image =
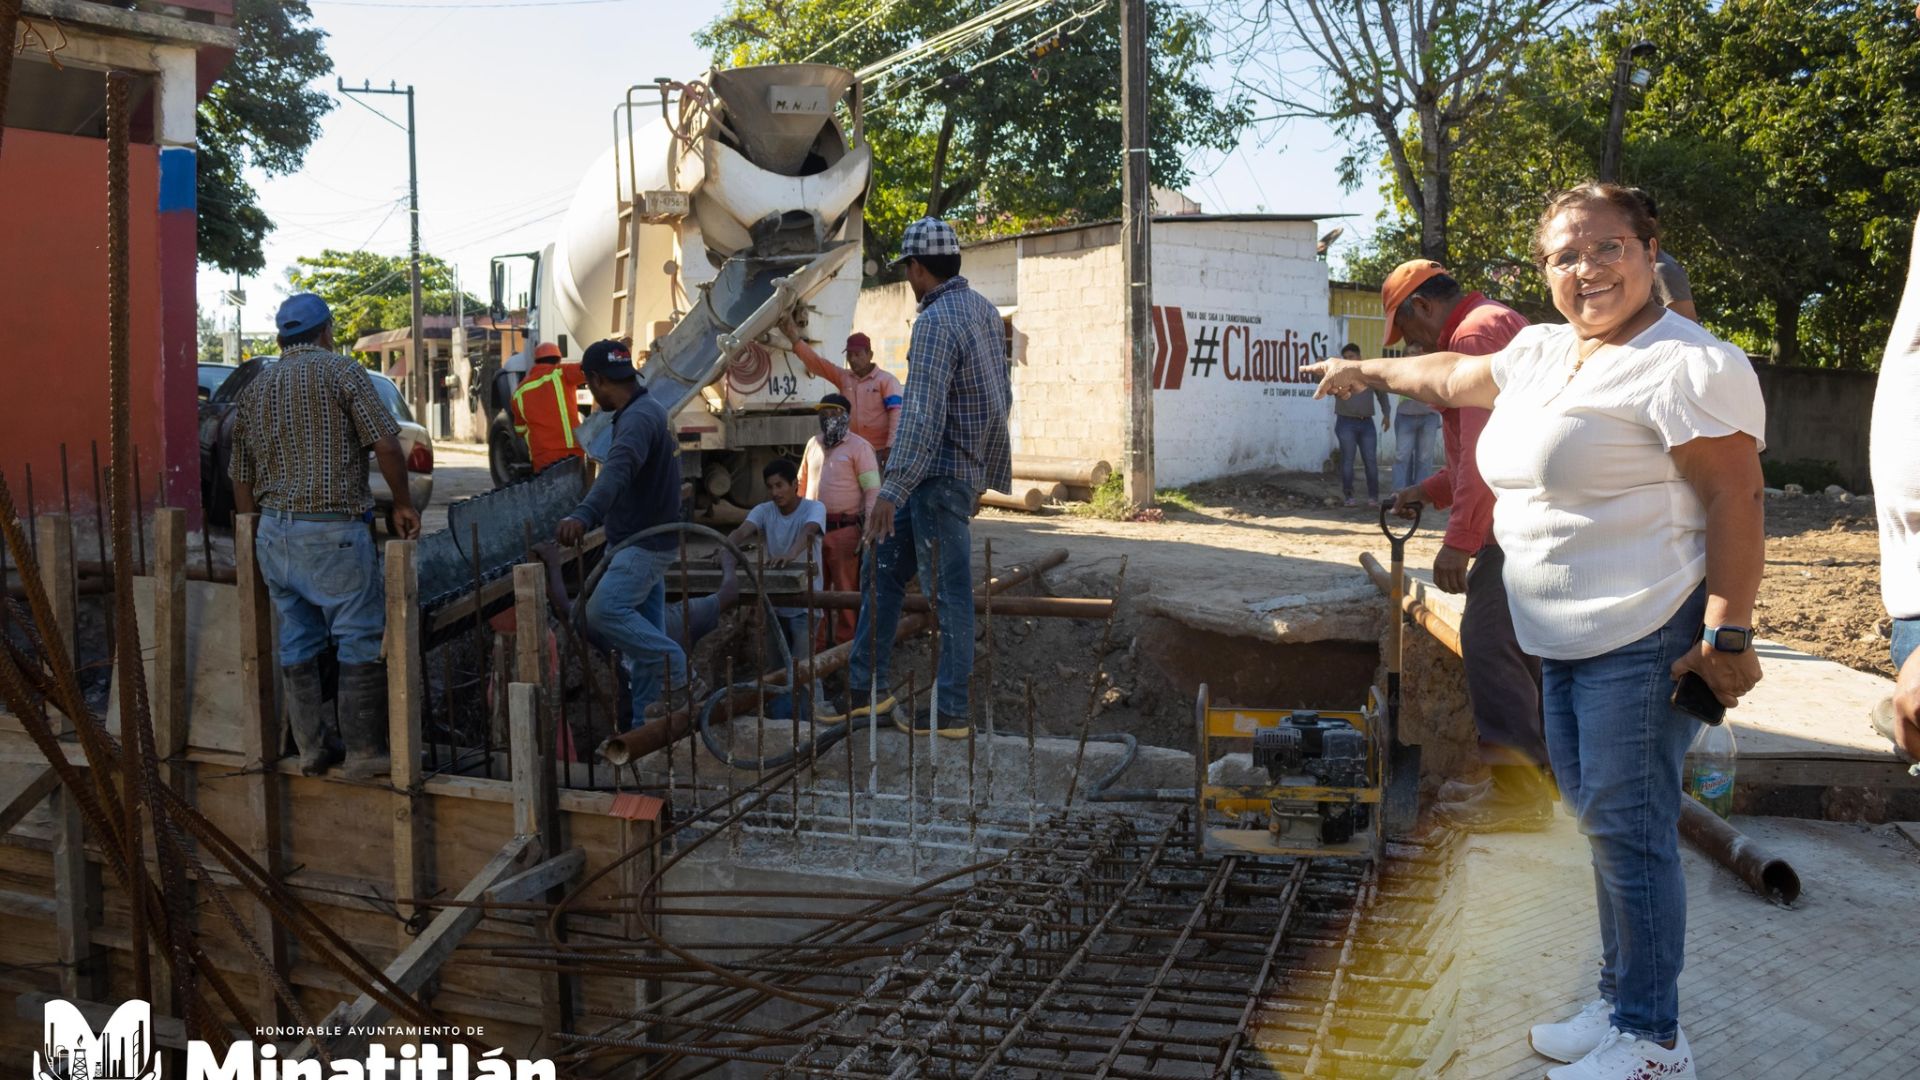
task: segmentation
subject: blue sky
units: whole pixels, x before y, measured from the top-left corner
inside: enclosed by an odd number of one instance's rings
[[[489,256],[547,244],[582,175],[609,143],[612,110],[628,86],[662,76],[684,79],[700,72],[708,61],[692,37],[723,8],[722,0],[515,0],[311,0],[338,75],[350,84],[415,85],[423,249],[458,265],[467,292],[484,297]],[[245,329],[264,332],[287,289],[285,273],[296,257],[330,247],[404,255],[408,246],[406,135],[349,99],[329,113],[301,171],[284,177],[254,177],[262,205],[278,226],[267,242],[267,270],[246,282]],[[1369,230],[1382,202],[1372,186],[1348,195],[1334,179],[1343,143],[1321,124],[1257,126],[1232,153],[1200,153],[1188,192],[1210,212],[1354,213],[1335,255]],[[232,277],[202,267],[199,291],[203,311],[229,326],[233,311],[219,302]],[[403,97],[359,99],[404,121]],[[336,96],[332,78],[321,88]]]

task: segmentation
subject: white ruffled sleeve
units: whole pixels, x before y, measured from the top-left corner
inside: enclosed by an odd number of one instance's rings
[[[1765,404],[1758,378],[1746,356],[1726,345],[1673,344],[1668,376],[1649,402],[1648,419],[1668,450],[1701,437],[1721,437],[1744,431],[1755,439],[1759,450],[1765,450]]]

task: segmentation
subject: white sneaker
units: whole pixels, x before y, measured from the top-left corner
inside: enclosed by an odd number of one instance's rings
[[[1548,1070],[1548,1080],[1698,1080],[1684,1032],[1677,1032],[1674,1049],[1669,1050],[1655,1043],[1626,1034],[1610,1027],[1600,1042],[1588,1055],[1576,1062]]]
[[[1535,1025],[1530,1030],[1530,1043],[1535,1052],[1560,1062],[1569,1063],[1578,1061],[1592,1051],[1609,1032],[1611,1007],[1604,999],[1596,998],[1583,1007],[1576,1015],[1564,1022]]]

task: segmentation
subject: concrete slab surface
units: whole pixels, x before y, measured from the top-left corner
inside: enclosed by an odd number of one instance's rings
[[[1681,1016],[1702,1080],[1912,1077],[1920,1066],[1920,854],[1895,827],[1766,818],[1736,818],[1735,823],[1754,840],[1779,852],[1796,867],[1806,891],[1792,910],[1769,905],[1703,856],[1683,846],[1689,896],[1687,959],[1681,982]],[[1541,1077],[1553,1063],[1532,1053],[1526,1037],[1531,1024],[1564,1017],[1594,996],[1599,946],[1587,844],[1564,814],[1549,833],[1472,837],[1465,862],[1460,1052],[1447,1075],[1478,1080]]]

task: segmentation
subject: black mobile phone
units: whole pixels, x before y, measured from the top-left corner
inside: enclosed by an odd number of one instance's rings
[[[1725,720],[1726,706],[1721,703],[1704,679],[1694,672],[1688,671],[1679,679],[1671,698],[1671,705],[1709,725],[1719,725]]]

